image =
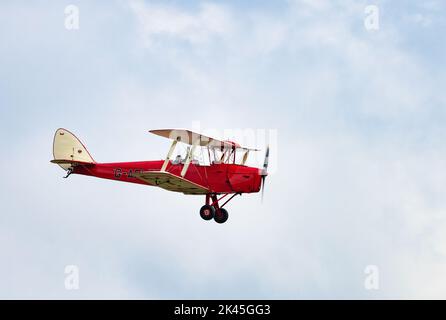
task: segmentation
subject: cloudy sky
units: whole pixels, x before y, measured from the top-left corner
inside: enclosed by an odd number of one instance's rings
[[[0,5],[0,134],[2,177],[0,181],[0,298],[134,298],[138,299],[297,298],[446,298],[446,150],[444,142],[446,133],[445,58],[446,6],[443,1],[308,1],[103,1],[2,1]],[[78,134],[98,162],[162,159],[167,151],[168,142],[146,132],[151,128],[199,126],[202,131],[243,129],[274,133],[271,142],[273,172],[268,177],[263,204],[258,194],[242,196],[229,203],[229,221],[223,225],[203,221],[198,214],[203,198],[170,193],[160,189],[77,176],[62,180],[63,170],[51,164],[53,131],[62,126]],[[76,265],[79,271],[79,290],[65,289],[65,266]],[[79,10],[79,29],[68,29],[66,7],[71,4]],[[379,10],[379,25],[369,28],[370,5]],[[373,270],[375,285],[371,290],[367,270]],[[263,148],[266,140],[258,136],[254,145]],[[262,154],[251,163],[260,165]]]

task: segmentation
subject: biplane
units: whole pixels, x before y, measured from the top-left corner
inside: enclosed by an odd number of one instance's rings
[[[199,211],[201,218],[208,220],[214,219],[218,223],[225,223],[228,218],[228,211],[223,207],[237,195],[262,191],[262,195],[267,172],[269,153],[269,146],[266,150],[263,168],[250,167],[246,165],[249,153],[261,150],[241,146],[233,141],[224,141],[183,129],[171,129],[149,130],[154,134],[172,140],[170,148],[164,160],[129,162],[101,163],[96,162],[81,141],[73,133],[60,127],[55,133],[53,143],[53,158],[51,162],[57,164],[66,171],[65,179],[72,174],[78,174],[126,182],[155,186],[169,191],[178,192],[188,195],[201,195],[205,197],[205,203]],[[187,145],[187,150],[184,156],[180,153],[173,157],[180,144]],[[197,158],[197,150],[201,151],[199,160]]]

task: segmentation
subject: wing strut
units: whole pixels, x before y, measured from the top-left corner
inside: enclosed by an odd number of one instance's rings
[[[160,171],[165,171],[165,168],[166,170],[170,158],[174,150],[177,143],[177,140],[173,140],[172,144],[170,148],[166,158],[164,162]]]
[[[198,139],[193,143],[192,147],[189,152],[188,152],[186,161],[183,168],[181,172],[181,177],[184,177],[187,171],[193,156],[194,151],[196,147],[200,142],[200,139]]]
[[[245,165],[246,162],[248,157],[249,153],[250,150],[248,149],[243,156],[242,163],[240,164]]]

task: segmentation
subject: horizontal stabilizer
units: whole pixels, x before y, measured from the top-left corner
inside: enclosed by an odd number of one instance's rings
[[[94,166],[92,165],[96,164],[92,162],[78,161],[66,159],[55,159],[50,161],[50,162],[56,164],[61,164],[59,165],[65,164],[73,166],[80,165]]]

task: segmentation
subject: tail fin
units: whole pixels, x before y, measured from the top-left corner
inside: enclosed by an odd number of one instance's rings
[[[55,133],[53,144],[53,154],[54,158],[51,162],[57,164],[65,170],[67,170],[74,165],[83,164],[92,164],[96,163],[88,151],[79,139],[73,134],[69,131],[60,127]]]

